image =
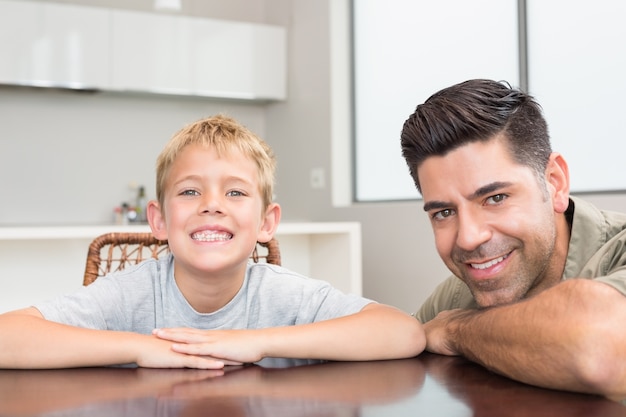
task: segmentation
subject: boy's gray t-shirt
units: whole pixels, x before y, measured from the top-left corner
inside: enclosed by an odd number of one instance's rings
[[[46,319],[66,324],[95,329],[126,331],[149,334],[156,328],[186,327],[201,329],[252,329],[310,323],[335,318],[355,313],[373,301],[351,294],[345,294],[324,281],[309,278],[275,265],[251,262],[248,266],[242,288],[229,303],[217,311],[210,313],[199,313],[190,306],[177,286],[173,274],[174,261],[171,254],[157,260],[153,259],[98,279],[94,283],[75,292],[35,305]]]

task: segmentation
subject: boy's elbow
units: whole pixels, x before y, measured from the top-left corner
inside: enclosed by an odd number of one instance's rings
[[[369,310],[369,314],[373,314],[377,316],[378,328],[380,332],[377,339],[384,343],[384,349],[387,359],[394,359],[414,357],[422,353],[426,345],[426,337],[424,328],[421,322],[412,316],[394,307],[381,304],[372,304],[362,309],[366,311]],[[379,319],[384,316],[384,321]]]
[[[424,328],[421,322],[411,317],[417,324],[417,326],[413,326],[414,328],[412,338],[413,342],[411,343],[412,351],[411,356],[417,356],[425,350],[426,346],[426,336]]]
[[[406,319],[406,324],[403,329],[396,342],[399,356],[405,358],[414,357],[423,352],[426,346],[426,338],[425,331],[422,324],[416,319],[410,316]]]

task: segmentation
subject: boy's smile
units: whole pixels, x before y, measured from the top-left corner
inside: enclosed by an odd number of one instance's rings
[[[213,230],[200,230],[202,231],[195,232],[191,234],[192,239],[199,241],[213,242],[214,241],[225,241],[230,240],[233,236],[231,233],[223,231]]]

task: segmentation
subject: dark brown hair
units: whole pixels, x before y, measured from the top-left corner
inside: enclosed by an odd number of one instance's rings
[[[546,122],[543,116],[541,107],[532,96],[511,87],[508,83],[482,79],[466,81],[444,89],[434,94],[422,104],[418,105],[414,113],[405,121],[401,134],[401,143],[402,153],[417,188],[421,192],[417,170],[421,163],[430,156],[441,156],[467,143],[479,141],[489,141],[499,134],[503,134],[513,158],[518,163],[532,168],[541,179],[552,151]]]

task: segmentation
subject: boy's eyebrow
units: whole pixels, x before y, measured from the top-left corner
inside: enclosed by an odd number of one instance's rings
[[[497,181],[481,187],[476,190],[467,197],[468,200],[473,200],[485,196],[512,185],[512,182],[507,182]],[[433,201],[425,202],[423,209],[425,212],[435,209],[442,209],[447,208],[453,206],[453,204],[449,202],[435,200]]]
[[[254,185],[253,182],[246,178],[234,175],[224,177],[224,180],[230,182],[238,182],[251,185]],[[171,184],[176,185],[186,181],[202,181],[202,176],[195,174],[191,174],[186,176],[179,179]]]

